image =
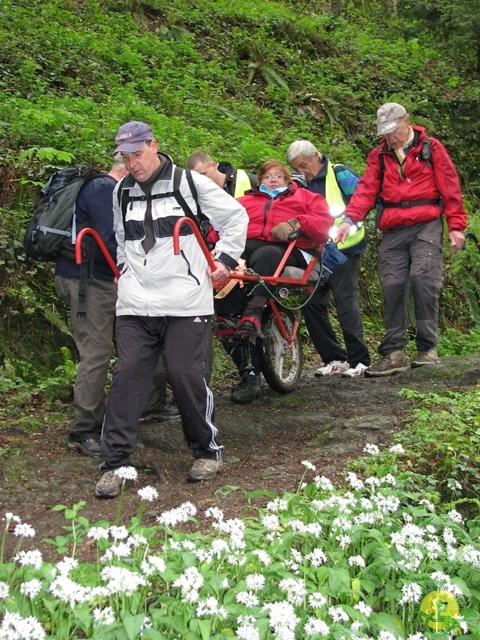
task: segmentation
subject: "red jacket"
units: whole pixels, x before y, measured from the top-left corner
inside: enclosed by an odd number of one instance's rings
[[[384,173],[381,194],[386,203],[397,203],[409,201],[442,199],[444,206],[431,204],[406,207],[384,208],[378,224],[380,230],[386,231],[400,225],[408,226],[432,221],[445,213],[449,231],[456,229],[462,231],[466,228],[466,213],[463,206],[458,174],[445,148],[439,140],[429,137],[431,153],[431,164],[421,158],[422,145],[426,137],[425,128],[413,126],[415,137],[413,146],[406,155],[406,161],[404,169],[404,176],[400,177],[398,163],[393,151],[389,150],[384,138],[379,147],[372,150],[368,157],[366,170],[346,208],[345,215],[351,218],[354,223],[364,219],[368,212],[375,207],[376,199],[381,187],[380,182],[380,169],[379,154],[384,157]]]
[[[300,188],[293,182],[288,189],[273,199],[267,194],[260,191],[256,188],[237,200],[246,208],[249,219],[247,234],[247,239],[254,238],[275,243],[269,231],[278,224],[295,217],[298,221],[302,232],[317,245],[321,245],[327,241],[329,230],[332,226],[332,220],[326,200],[319,194],[313,193],[304,188]],[[312,242],[307,239],[298,239],[298,247],[308,249],[312,247]]]

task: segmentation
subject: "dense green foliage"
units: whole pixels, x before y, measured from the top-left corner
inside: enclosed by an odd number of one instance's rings
[[[73,1],[1,0],[0,27],[1,98],[0,103],[0,275],[0,354],[30,372],[32,356],[52,369],[63,361],[58,346],[69,343],[66,311],[53,292],[51,266],[24,265],[21,240],[31,205],[52,168],[74,160],[109,167],[115,132],[126,119],[141,119],[151,123],[162,148],[181,165],[193,150],[205,148],[218,160],[225,159],[252,171],[268,156],[284,157],[287,146],[294,138],[308,137],[335,162],[343,161],[362,173],[368,151],[375,143],[374,117],[377,106],[387,100],[399,100],[408,108],[414,122],[425,126],[446,144],[459,170],[469,213],[477,207],[480,188],[480,86],[476,72],[477,25],[474,18],[463,24],[462,2],[426,2],[422,0],[398,2],[398,13],[384,11],[387,2],[345,1],[335,15],[329,2],[246,0],[241,2],[174,0],[93,0]],[[475,246],[470,246],[468,262],[463,256],[447,263],[442,318],[443,326],[467,327],[479,322],[477,287],[473,285],[479,270]],[[362,302],[369,326],[381,328],[381,302],[375,270],[377,241],[370,227],[370,252],[363,261],[361,282]],[[469,2],[464,14],[478,16]]]

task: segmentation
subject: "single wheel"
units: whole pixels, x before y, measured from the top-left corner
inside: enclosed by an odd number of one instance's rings
[[[290,345],[283,337],[272,311],[269,307],[264,311],[262,326],[262,338],[257,339],[257,347],[263,374],[270,387],[275,391],[281,394],[288,394],[295,389],[301,375],[303,362],[303,357],[301,339],[299,333]],[[278,310],[288,334],[292,332],[295,319],[293,312],[283,308]]]

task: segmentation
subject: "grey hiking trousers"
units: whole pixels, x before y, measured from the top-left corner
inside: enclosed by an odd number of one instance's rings
[[[79,441],[92,437],[99,438],[101,431],[105,410],[105,387],[107,380],[109,365],[113,349],[113,332],[115,316],[115,306],[117,295],[117,285],[112,281],[87,279],[86,315],[82,318],[77,315],[78,305],[79,279],[55,276],[55,287],[58,297],[65,301],[71,310],[71,319],[74,339],[80,358],[74,386],[74,408],[75,414],[70,426],[70,440]]]
[[[443,254],[442,239],[443,226],[441,217],[431,222],[412,225],[384,232],[380,247],[379,262],[379,274],[384,300],[384,316],[386,333],[377,351],[383,356],[405,347],[408,341],[406,333],[409,325],[408,303],[410,290],[413,298],[416,329],[416,344],[419,352],[424,352],[436,346],[438,341],[437,331],[438,323],[439,301],[442,283]]]

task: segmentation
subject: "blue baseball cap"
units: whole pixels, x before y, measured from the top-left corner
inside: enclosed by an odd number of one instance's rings
[[[117,146],[114,153],[133,153],[139,151],[146,142],[154,139],[154,135],[150,126],[145,123],[138,121],[130,121],[120,127],[115,138]]]

